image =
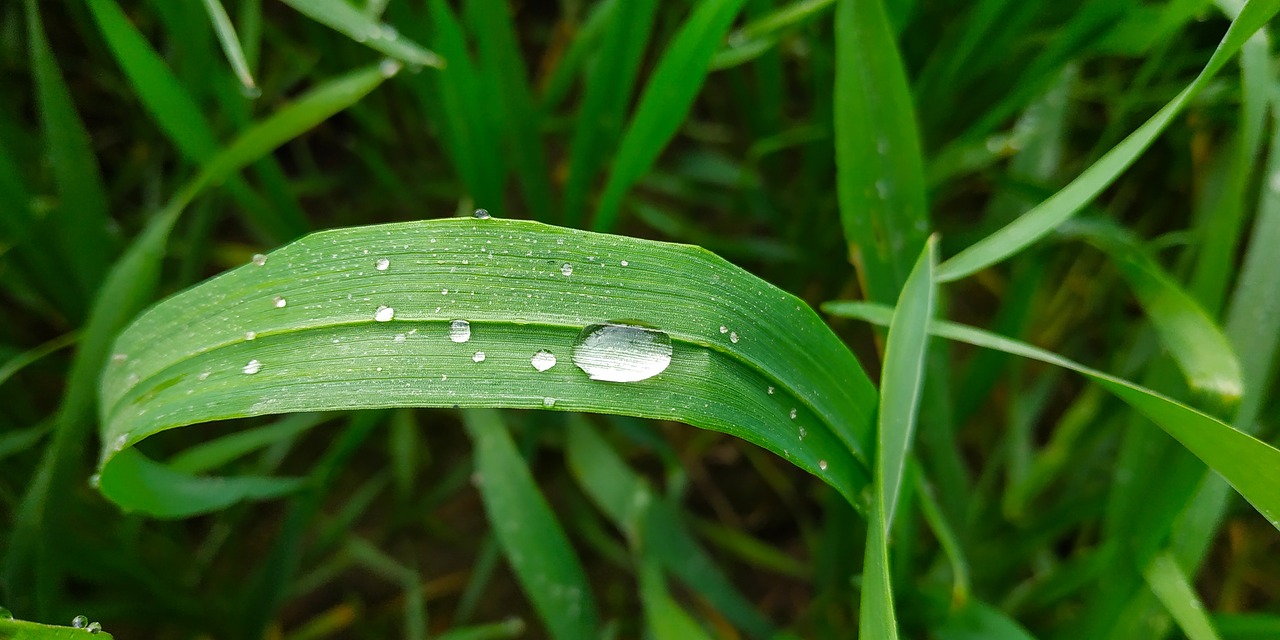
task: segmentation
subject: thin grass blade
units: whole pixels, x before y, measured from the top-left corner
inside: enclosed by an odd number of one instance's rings
[[[648,558],[642,561],[640,569],[640,597],[644,608],[646,624],[650,633],[655,640],[702,640],[711,638],[694,619],[673,600],[667,590],[659,561],[653,558]]]
[[[220,0],[204,0],[204,4],[208,13],[215,32],[231,67],[244,88],[248,97],[257,97],[261,93],[254,80],[239,39],[231,20]]]
[[[1165,607],[1189,640],[1221,640],[1201,601],[1189,579],[1172,555],[1166,552],[1158,554],[1144,569],[1143,574],[1150,589]]]
[[[433,52],[402,36],[392,27],[361,11],[345,0],[282,0],[287,4],[308,17],[337,31],[362,44],[411,66],[445,67],[445,60]]]

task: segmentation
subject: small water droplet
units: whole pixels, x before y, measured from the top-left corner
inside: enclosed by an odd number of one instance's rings
[[[251,259],[253,264],[257,266],[264,266],[267,260],[267,256],[263,254],[254,254]]]
[[[101,477],[99,473],[94,473],[89,477],[88,481],[91,488],[98,489],[100,486],[101,481]],[[3,608],[0,608],[0,617],[3,617]]]
[[[383,258],[376,260],[375,266],[376,270],[381,271],[386,271],[389,267],[390,263],[388,259]]]
[[[738,343],[739,341],[739,337],[737,333],[735,332],[731,332],[730,335],[730,339],[732,343]]]
[[[261,369],[261,364],[258,360],[254,359],[249,361],[243,368],[243,373],[252,375],[258,373]]]
[[[253,341],[256,337],[256,332],[252,331],[247,331],[244,335],[244,339],[247,341]]]
[[[394,336],[393,341],[397,343],[401,343],[405,342],[406,338],[405,334],[401,333]]]
[[[450,340],[456,343],[465,343],[471,338],[471,330],[470,323],[466,320],[454,320],[450,322],[449,335]]]
[[[531,357],[531,365],[538,371],[545,371],[556,365],[557,361],[555,356],[551,352],[544,350],[540,350]]]
[[[723,325],[722,324],[719,328],[720,333],[723,334],[727,333],[729,331],[727,327]]]
[[[556,402],[556,399],[551,397],[545,397],[543,400],[543,406],[549,408],[554,406]]]
[[[572,275],[573,271],[573,266],[569,263],[564,263],[561,267],[560,271],[563,275],[567,276]]]
[[[207,379],[211,374],[208,370],[200,373],[197,377],[197,381],[203,381]]]
[[[379,72],[386,78],[390,78],[397,74],[402,69],[402,64],[398,61],[390,58],[386,58],[379,63]]]
[[[491,214],[485,209],[476,209],[473,214],[473,218],[484,220],[491,219]]]
[[[446,295],[450,292],[449,291],[446,287],[446,289],[442,289],[441,293],[443,294],[441,295]]]
[[[802,440],[807,436],[807,430],[802,426],[800,426],[798,431],[799,439]]]
[[[672,347],[670,336],[664,332],[644,327],[619,324],[595,324],[584,328],[575,342],[572,355],[574,363],[592,379],[613,382],[633,382],[647,379],[664,371],[671,363]]]
[[[767,388],[767,393],[772,396],[775,392],[775,389],[772,385]]]
[[[792,408],[790,411],[789,415],[790,419],[794,420],[797,418],[798,412],[796,408]]]
[[[381,304],[375,311],[374,319],[378,322],[387,322],[393,319],[394,315],[394,309]]]
[[[273,303],[276,308],[281,308],[286,307],[287,303],[286,299],[280,296],[273,296]]]
[[[474,353],[472,358],[473,362],[479,363],[484,361],[487,357],[483,351],[478,351]]]
[[[621,266],[625,267],[629,265],[629,262],[626,260],[622,260],[620,263]]]
[[[824,458],[823,460],[819,460],[818,465],[820,470],[825,471],[826,471],[828,467],[828,463]]]
[[[71,628],[81,629],[85,628],[88,624],[88,620],[86,616],[82,615],[77,615],[72,619],[71,624]]]
[[[118,364],[126,362],[128,358],[128,355],[123,353],[115,353],[111,358],[113,362]]]

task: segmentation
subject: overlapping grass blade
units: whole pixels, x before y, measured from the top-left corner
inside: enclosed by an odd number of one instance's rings
[[[1174,118],[1244,44],[1248,38],[1280,10],[1280,0],[1250,0],[1229,28],[1218,48],[1196,79],[1145,123],[1060,191],[1010,224],[962,251],[939,266],[938,279],[943,282],[959,279],[1002,261],[1043,237],[1082,209],[1126,170]]]
[[[512,441],[498,413],[494,410],[476,409],[464,412],[464,424],[474,444],[479,487],[490,523],[513,571],[553,637],[558,639],[595,638],[598,632],[595,600],[580,561]]]
[[[345,0],[282,0],[287,4],[303,14],[371,48],[408,65],[444,68],[446,60],[401,35],[392,27],[361,11]]]
[[[230,65],[249,96],[257,97],[260,93],[250,69],[233,24],[220,0],[204,0],[204,4],[224,52]]]
[[[835,32],[836,56],[835,103],[835,137],[838,199],[850,261],[856,265],[867,298],[880,302],[894,301],[926,239],[928,227],[921,147],[903,64],[880,0],[843,0],[837,5]]]
[[[889,570],[888,542],[923,388],[929,324],[934,312],[937,287],[932,277],[936,261],[936,239],[930,239],[907,279],[894,312],[887,337],[880,389],[876,454],[873,484],[875,495],[868,524],[869,529],[865,555],[859,625],[861,637],[890,639],[899,637]]]
[[[710,60],[745,0],[708,0],[697,4],[664,52],[646,85],[620,144],[592,224],[596,231],[609,231],[616,225],[623,199],[632,186],[647,173],[686,117],[709,71]]]
[[[929,329],[933,335],[982,347],[995,349],[1076,371],[1108,390],[1166,431],[1197,457],[1226,480],[1274,526],[1280,529],[1280,450],[1198,410],[1150,390],[1036,347],[964,325],[943,321],[934,321]],[[889,324],[891,309],[878,304],[842,301],[824,304],[823,309],[835,315],[857,318],[883,325]]]

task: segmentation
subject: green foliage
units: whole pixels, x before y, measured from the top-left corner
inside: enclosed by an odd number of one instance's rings
[[[206,0],[202,3],[30,0],[0,5],[0,339],[0,537],[0,638],[87,638],[85,613],[119,638],[849,637],[880,638],[1272,638],[1280,631],[1274,547],[1280,521],[1275,376],[1280,327],[1280,90],[1268,27],[1280,0],[924,3],[840,0],[509,2],[498,0]]]

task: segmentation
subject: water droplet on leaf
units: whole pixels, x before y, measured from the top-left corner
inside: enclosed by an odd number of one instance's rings
[[[88,620],[86,616],[81,615],[77,615],[72,619],[71,624],[71,628],[81,629],[85,628],[88,624]]]
[[[487,357],[483,351],[478,351],[474,353],[472,358],[473,362],[479,363],[484,361]]]
[[[797,417],[798,413],[796,408],[792,408],[790,411],[789,415],[790,419],[795,420]]]
[[[644,327],[620,324],[596,324],[585,327],[574,344],[572,356],[574,363],[592,379],[613,382],[633,382],[647,379],[664,371],[671,363],[672,347],[670,336],[664,332]]]
[[[286,299],[280,296],[274,296],[273,299],[273,303],[276,308],[281,308],[286,307],[287,303]]]
[[[244,336],[246,341],[253,341],[256,337],[256,332],[252,331],[247,331]]]
[[[556,402],[556,399],[551,397],[545,397],[543,400],[543,406],[549,408],[554,406]]]
[[[551,352],[544,350],[540,350],[531,357],[531,365],[538,371],[545,371],[555,366],[557,362],[556,357]]]
[[[252,257],[252,263],[257,266],[264,266],[267,259],[267,256],[263,254],[254,254]]]
[[[730,339],[732,343],[738,343],[739,341],[739,337],[737,333],[735,332],[731,332],[730,335]]]
[[[389,264],[390,264],[388,259],[383,258],[377,260],[375,264],[375,268],[379,271],[385,271],[389,268]]]
[[[564,263],[560,270],[563,275],[567,276],[572,275],[573,271],[573,266],[569,263]]]
[[[484,209],[478,209],[474,211],[473,218],[484,220],[489,219],[492,217],[488,211]]]
[[[252,375],[258,373],[261,369],[261,364],[258,360],[254,359],[249,361],[243,368],[243,373]]]
[[[374,319],[378,322],[387,322],[393,319],[394,315],[394,309],[381,304],[375,311]]]
[[[471,335],[470,323],[466,320],[454,320],[450,322],[449,335],[450,340],[456,343],[465,343],[470,339]]]
[[[828,466],[828,464],[826,460],[819,460],[818,465],[820,470],[825,471],[827,470]]]

